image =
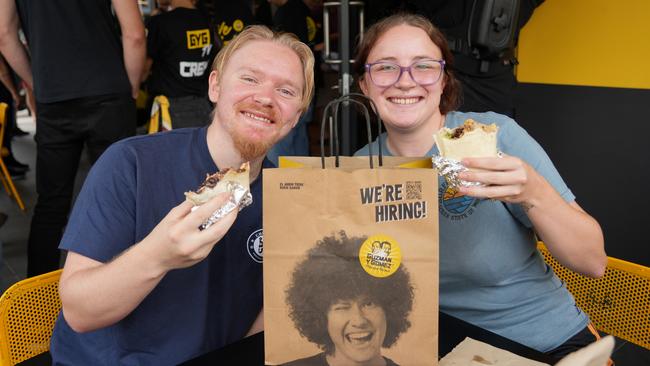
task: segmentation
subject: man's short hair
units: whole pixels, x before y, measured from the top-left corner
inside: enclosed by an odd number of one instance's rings
[[[395,343],[401,334],[411,326],[408,316],[412,308],[414,296],[409,274],[402,263],[396,272],[386,278],[378,278],[370,275],[361,267],[358,256],[360,248],[366,239],[365,237],[356,237],[348,238],[345,232],[341,231],[338,238],[334,236],[327,236],[317,242],[316,246],[309,250],[306,258],[297,264],[292,274],[291,282],[286,292],[286,301],[289,307],[289,314],[300,334],[329,354],[334,350],[334,345],[328,333],[327,315],[331,305],[341,300],[350,300],[364,297],[381,307],[386,315],[387,328],[382,347],[390,347]]]
[[[217,72],[220,78],[227,62],[235,52],[249,42],[259,40],[264,40],[274,42],[286,46],[295,52],[302,64],[304,80],[303,90],[301,100],[303,113],[307,109],[314,94],[314,57],[310,48],[299,40],[296,36],[290,33],[274,32],[267,27],[262,25],[253,25],[247,27],[239,34],[230,41],[225,47],[220,50],[215,59],[212,66],[212,70]]]

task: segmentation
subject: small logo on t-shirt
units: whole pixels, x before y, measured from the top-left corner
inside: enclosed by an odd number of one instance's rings
[[[442,216],[451,220],[455,221],[464,219],[473,214],[476,205],[478,201],[476,198],[460,194],[457,189],[448,186],[447,182],[443,181],[439,187],[439,211]]]
[[[236,19],[233,23],[233,29],[238,33],[242,31],[244,27],[244,23],[239,19]]]
[[[246,244],[248,253],[253,260],[258,263],[262,263],[263,259],[263,229],[258,229],[249,236]]]
[[[187,41],[187,49],[193,49],[202,48],[210,44],[211,44],[210,39],[210,33],[209,29],[201,29],[197,30],[192,30],[186,31]]]

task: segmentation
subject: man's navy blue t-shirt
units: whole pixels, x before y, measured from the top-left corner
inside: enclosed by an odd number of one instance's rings
[[[206,259],[188,268],[170,271],[133,312],[117,324],[95,331],[80,334],[72,330],[60,313],[51,342],[51,353],[55,364],[78,365],[174,365],[240,339],[246,334],[262,307],[262,175],[250,186],[254,203],[240,212],[234,224]],[[78,197],[61,243],[60,248],[106,263],[147,236],[169,211],[184,200],[184,192],[196,189],[205,178],[206,173],[213,173],[218,169],[208,151],[206,136],[207,128],[173,130],[169,132],[126,139],[111,146],[93,166]],[[264,167],[271,167],[271,162],[265,161]]]

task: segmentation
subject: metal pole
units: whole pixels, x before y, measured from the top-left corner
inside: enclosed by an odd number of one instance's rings
[[[339,49],[341,61],[340,68],[340,91],[341,95],[347,95],[350,91],[350,83],[351,79],[350,70],[350,17],[349,0],[342,0],[340,4],[339,13],[339,21],[340,33],[339,41],[340,49]],[[352,154],[352,144],[351,113],[350,103],[342,103],[341,108],[341,142],[342,154],[347,156]]]

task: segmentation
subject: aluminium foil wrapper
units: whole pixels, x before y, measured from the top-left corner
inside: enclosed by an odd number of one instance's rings
[[[240,211],[251,204],[253,200],[250,191],[245,187],[238,183],[229,181],[226,186],[231,195],[229,200],[212,214],[208,219],[199,226],[199,230],[205,230],[232,211],[236,208]]]
[[[432,164],[435,169],[437,169],[440,176],[444,177],[450,187],[455,188],[463,187],[480,186],[484,184],[478,182],[471,182],[460,179],[458,175],[462,172],[469,170],[469,169],[462,165],[460,161],[452,159],[448,159],[441,156],[433,155],[432,158]]]

